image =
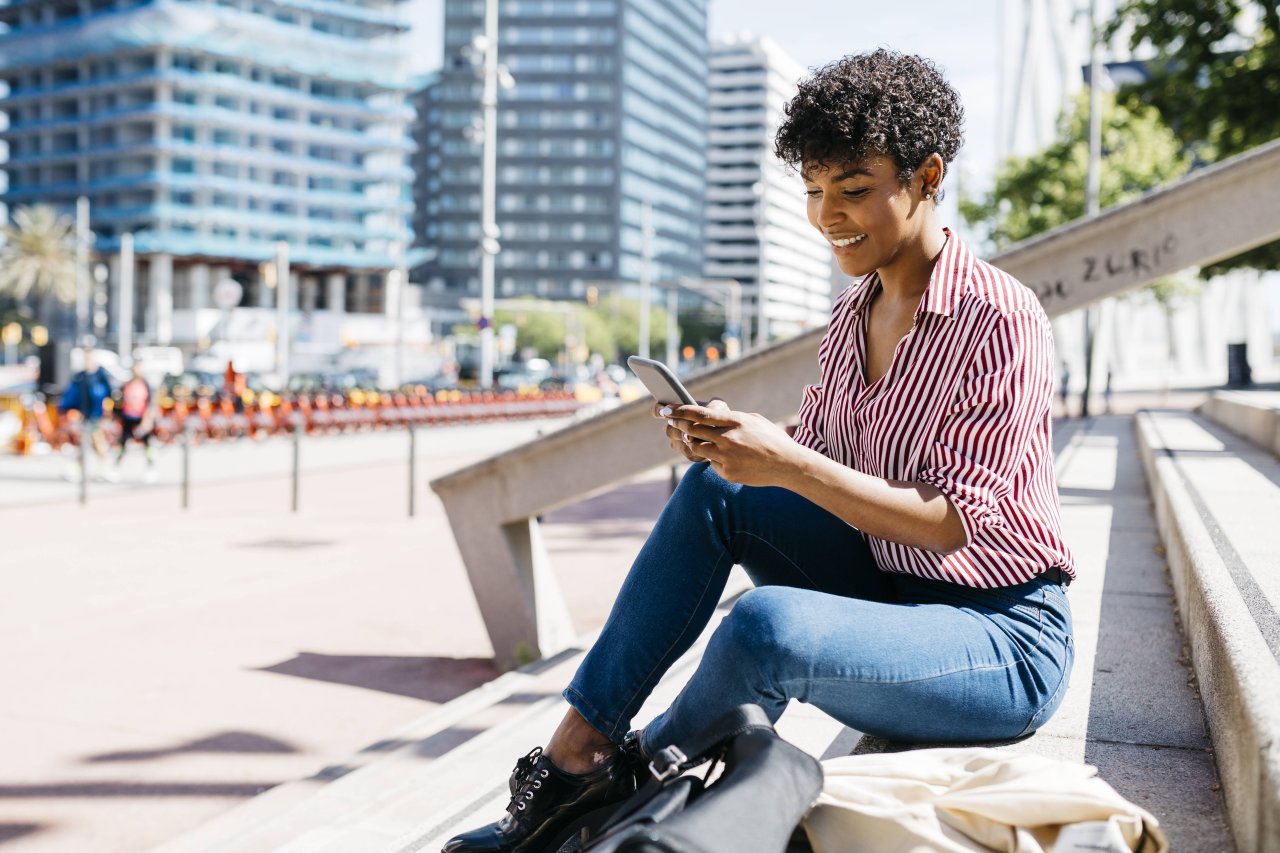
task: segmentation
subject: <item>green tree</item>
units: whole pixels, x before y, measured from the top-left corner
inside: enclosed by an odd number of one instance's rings
[[[621,294],[613,293],[601,300],[597,311],[605,318],[617,348],[619,361],[630,355],[639,354],[639,331],[640,307],[638,302],[633,299],[624,298]],[[650,309],[650,354],[660,354],[665,350],[667,335],[667,310],[655,306]]]
[[[1055,142],[1031,156],[1010,158],[999,171],[993,188],[980,199],[960,199],[959,212],[969,224],[985,228],[998,249],[1052,229],[1085,215],[1085,189],[1088,164],[1088,94],[1082,94],[1060,118]],[[1102,209],[1136,198],[1146,191],[1183,176],[1191,166],[1191,158],[1155,109],[1138,104],[1122,104],[1103,94],[1102,156],[1099,202]]]
[[[1131,103],[1144,103],[1157,109],[1185,147],[1208,162],[1223,159],[1280,137],[1280,80],[1280,10],[1274,0],[1121,0],[1107,37],[1128,31],[1130,49],[1156,52],[1148,66],[1150,79],[1124,88],[1121,95]],[[1204,278],[1230,268],[1246,267],[1263,270],[1280,268],[1280,240],[1201,270]]]
[[[539,356],[553,361],[563,349],[568,334],[584,336],[588,351],[601,354],[608,360],[615,358],[617,347],[606,319],[583,304],[535,299],[530,298],[524,308],[519,304],[508,306],[496,312],[496,325],[513,324],[517,330],[517,347],[535,349]]]
[[[12,214],[13,223],[0,226],[0,294],[19,301],[31,296],[48,295],[65,304],[73,302],[76,296],[75,245],[74,224],[69,217],[58,216],[54,209],[46,205],[17,207]]]
[[[960,199],[960,214],[969,224],[985,227],[997,248],[1003,248],[1084,216],[1088,160],[1088,95],[1084,92],[1060,119],[1055,141],[1043,150],[1032,155],[1008,160],[998,174],[993,189],[980,199]],[[1113,97],[1103,96],[1099,205],[1104,209],[1135,198],[1151,188],[1180,178],[1192,166],[1189,154],[1155,109],[1141,104],[1120,104]],[[1169,319],[1178,290],[1174,282],[1158,283],[1152,292]],[[1085,380],[1081,414],[1087,414],[1092,375],[1092,332],[1085,333]]]

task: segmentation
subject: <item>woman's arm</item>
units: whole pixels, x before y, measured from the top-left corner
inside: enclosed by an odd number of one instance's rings
[[[761,415],[683,405],[673,410],[674,427],[686,436],[693,455],[707,459],[717,473],[731,481],[754,486],[777,486],[793,491],[868,534],[886,540],[942,553],[951,553],[967,544],[966,532],[957,511],[939,489],[931,485],[889,480],[858,472],[792,440],[785,430]]]

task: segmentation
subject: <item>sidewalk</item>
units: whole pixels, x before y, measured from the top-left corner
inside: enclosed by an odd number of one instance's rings
[[[424,480],[554,426],[550,421],[420,432],[418,518],[407,517],[407,447],[403,433],[340,437],[304,447],[301,512],[289,513],[288,447],[212,447],[185,514],[174,485],[100,487],[86,509],[74,503],[75,486],[58,480],[38,481],[57,502],[23,506],[24,482],[1,477],[0,539],[7,592],[0,600],[0,646],[19,651],[0,660],[0,839],[6,851],[137,851],[179,834],[272,786],[315,773],[445,702],[496,677],[488,641],[442,511]],[[566,511],[566,525],[548,525],[548,539],[566,578],[578,627],[589,632],[601,624],[625,569],[618,556],[639,546],[666,494],[662,477],[606,498],[600,514],[585,506]],[[606,518],[601,538],[583,536],[581,523],[591,516]]]

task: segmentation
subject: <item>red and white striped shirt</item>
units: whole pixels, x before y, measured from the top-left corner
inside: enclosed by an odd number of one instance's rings
[[[898,346],[886,375],[868,387],[864,378],[867,308],[882,285],[874,272],[839,295],[820,352],[821,382],[805,389],[796,441],[854,469],[876,477],[931,484],[949,498],[962,520],[969,544],[948,556],[867,535],[878,568],[982,588],[1021,584],[1054,566],[1075,577],[1075,561],[1062,538],[1051,431],[1054,344],[1049,321],[1032,291],[1007,274],[976,258],[950,230],[911,327]]]

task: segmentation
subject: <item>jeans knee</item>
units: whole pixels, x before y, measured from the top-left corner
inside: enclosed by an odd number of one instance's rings
[[[786,662],[804,653],[807,641],[804,636],[804,621],[803,606],[796,599],[800,591],[789,587],[768,586],[750,589],[736,603],[725,619],[720,631],[725,633],[725,640],[732,645],[734,657],[764,672],[777,674],[786,668]]]
[[[692,494],[698,496],[699,500],[721,497],[736,490],[735,484],[731,483],[718,475],[706,461],[695,463],[689,467],[679,483],[675,496],[680,497]]]

